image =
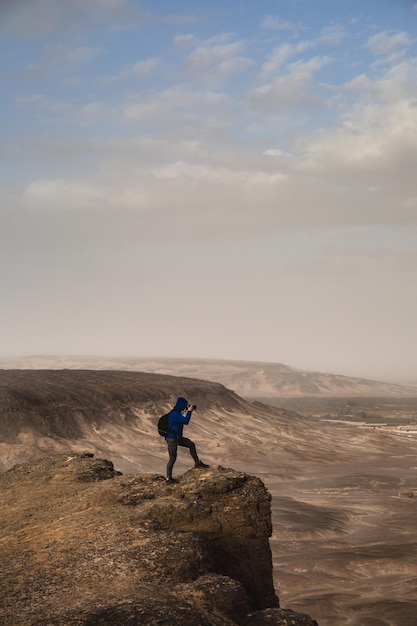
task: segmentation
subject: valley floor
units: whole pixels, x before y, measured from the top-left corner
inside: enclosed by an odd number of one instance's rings
[[[250,472],[258,472],[272,494],[273,536],[271,540],[275,586],[282,606],[311,615],[322,626],[403,626],[417,624],[417,546],[415,539],[417,508],[417,477],[416,436],[396,436],[377,429],[366,429],[354,425],[353,430],[362,434],[356,450],[332,456],[330,440],[327,456],[310,454],[295,464],[277,448],[275,461],[251,464]],[[344,425],[335,425],[334,437],[340,439],[341,432],[345,437]],[[372,449],[377,438],[385,442],[379,451]],[[312,431],[312,451],[314,447],[314,435]]]

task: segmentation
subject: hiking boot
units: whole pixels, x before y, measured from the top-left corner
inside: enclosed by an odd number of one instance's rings
[[[177,484],[179,481],[171,477],[170,478],[166,478],[166,484],[168,485],[173,484]]]
[[[210,466],[204,463],[200,460],[199,461],[195,463],[195,468],[207,468]]]

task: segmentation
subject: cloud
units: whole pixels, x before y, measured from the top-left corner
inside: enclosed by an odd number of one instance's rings
[[[226,167],[180,162],[146,168],[113,161],[102,168],[101,172],[87,178],[41,179],[31,182],[25,190],[23,200],[25,209],[44,215],[46,211],[52,214],[73,212],[89,214],[93,212],[107,220],[110,211],[125,221],[136,225],[129,237],[137,241],[164,240],[183,241],[185,231],[191,239],[195,237],[202,240],[237,239],[248,234],[261,233],[281,226],[288,221],[286,212],[270,209],[277,203],[284,192],[286,183],[285,176],[276,171],[272,173],[260,170],[231,169]]]
[[[278,157],[289,156],[285,152],[279,149],[275,148],[271,148],[263,152],[263,154],[267,156]]]
[[[282,44],[274,48],[269,56],[268,60],[262,63],[260,72],[258,77],[260,81],[266,80],[281,70],[282,67],[293,57],[307,50],[311,45],[311,43],[306,41],[301,41],[296,44],[288,44],[290,43]]]
[[[67,54],[67,58],[70,63],[81,64],[89,63],[103,53],[103,48],[97,47],[78,47],[68,50]]]
[[[341,26],[337,25],[333,25],[328,27],[324,27],[319,35],[316,39],[306,40],[301,40],[296,43],[284,43],[274,48],[266,61],[261,66],[261,70],[259,74],[259,80],[266,80],[271,76],[279,72],[290,59],[301,54],[310,48],[320,45],[326,45],[335,46],[340,45],[346,34],[345,29]]]
[[[151,93],[146,98],[142,95],[135,97],[130,97],[128,101],[120,106],[121,119],[127,122],[142,125],[146,124],[150,128],[162,130],[167,126],[173,130],[185,132],[189,127],[198,135],[202,130],[201,126],[203,118],[207,130],[214,124],[225,124],[229,113],[234,107],[233,102],[229,96],[220,92],[205,89],[197,90],[176,86],[159,92]]]
[[[287,73],[279,75],[270,81],[254,89],[252,95],[252,106],[257,110],[264,113],[270,113],[277,110],[277,108],[300,107],[309,107],[318,108],[323,106],[317,91],[311,90],[312,81],[315,74],[331,61],[328,57],[315,57],[305,61],[297,61],[287,66]]]
[[[417,133],[417,107],[413,102],[403,100],[386,104],[355,105],[346,111],[337,127],[320,130],[299,143],[299,148],[303,155],[300,165],[301,170],[317,176],[333,177],[335,184],[343,180],[346,186],[355,185],[358,190],[362,187],[373,191],[377,190],[381,207],[394,201],[389,210],[392,218],[398,219],[400,212],[404,213],[405,204],[411,201],[415,164],[417,160],[417,144],[415,140]],[[373,204],[379,201],[374,197]]]
[[[365,74],[360,74],[344,85],[343,89],[357,94],[364,98],[381,102],[390,102],[398,101],[405,98],[417,98],[417,59],[411,59],[402,61],[402,62],[389,68],[384,74],[377,78],[371,78]]]
[[[72,47],[59,44],[60,45],[47,46],[38,57],[36,61],[32,61],[19,71],[15,72],[12,76],[14,80],[26,82],[33,81],[31,82],[45,81],[55,76],[62,84],[65,80],[65,76],[68,71],[72,73],[74,69],[78,69],[82,66],[89,64],[100,56],[104,51],[102,47],[84,46],[76,46]],[[71,80],[77,80],[73,76]]]
[[[324,27],[323,27],[318,37],[315,41],[316,43],[324,45],[337,46],[341,44],[347,35],[346,29],[343,26],[336,24]]]
[[[207,42],[195,48],[192,53],[191,52],[187,58],[187,67],[193,71],[203,71],[211,67],[231,58],[235,58],[242,48],[242,42],[234,42],[230,43],[226,42],[216,43]]]
[[[287,155],[267,159],[265,155],[259,155],[257,162],[248,163],[235,152],[233,164],[210,163],[210,157],[203,155],[191,162],[171,160],[164,165],[156,160],[147,167],[144,163],[115,155],[104,160],[99,170],[92,172],[87,165],[79,176],[34,180],[26,188],[23,198],[24,206],[36,213],[97,213],[97,226],[103,219],[120,220],[127,226],[130,222],[129,240],[144,241],[183,241],[184,231],[192,240],[219,241],[275,236],[285,231],[353,226],[357,227],[397,223],[400,217],[405,224],[417,226],[414,207],[415,194],[408,197],[409,205],[399,203],[399,184],[394,194],[392,180],[384,188],[382,179],[372,193],[367,189],[368,181],[364,175],[362,187],[358,180],[345,187],[331,161],[320,156],[320,168],[310,169],[310,164],[300,162],[300,157],[288,159]],[[171,146],[172,158],[176,150]]]
[[[53,0],[19,0],[16,2],[8,2],[0,4],[0,33],[7,33],[23,37],[41,37],[55,30],[61,19],[62,11],[58,3]]]
[[[160,60],[156,57],[150,58],[138,61],[130,65],[122,67],[118,73],[118,74],[111,76],[107,76],[102,79],[102,82],[115,82],[124,80],[128,78],[142,77],[147,76],[153,73],[160,63]]]
[[[405,52],[404,49],[410,46],[412,43],[409,36],[406,32],[383,31],[373,36],[368,39],[365,45],[375,56],[383,57],[386,61],[395,62],[404,57]]]
[[[190,49],[192,47],[197,45],[198,41],[196,37],[192,34],[176,34],[173,40],[174,46],[181,51]]]
[[[294,32],[300,30],[300,24],[287,20],[275,15],[268,14],[264,18],[262,22],[262,26],[264,29],[271,30],[282,31],[280,30],[292,31]]]
[[[219,86],[228,78],[245,70],[253,64],[252,60],[240,54],[244,47],[243,41],[228,41],[231,35],[224,35],[219,39],[210,39],[203,42],[195,48],[187,57],[185,63],[185,68],[188,73],[196,77],[202,82],[207,85],[214,86]]]
[[[33,94],[29,96],[20,95],[16,97],[16,105],[26,107],[38,110],[44,114],[51,114],[61,118],[63,122],[68,124],[74,122],[83,124],[90,123],[99,123],[111,113],[104,103],[96,102],[90,102],[80,106],[76,106],[68,102],[62,101],[54,101],[49,99],[43,94]]]
[[[106,205],[105,189],[101,187],[94,187],[90,182],[76,181],[70,181],[62,179],[40,179],[29,184],[24,191],[24,201],[26,206],[30,209],[55,210],[53,211],[66,210],[80,210],[102,208]]]
[[[27,64],[23,69],[13,74],[12,77],[13,80],[27,82],[36,82],[45,80],[48,76],[48,72],[42,66],[37,63],[33,62]]]
[[[247,188],[273,186],[278,183],[285,181],[286,177],[283,173],[276,171],[272,173],[260,170],[247,170],[231,169],[200,164],[192,164],[181,162],[177,162],[164,167],[156,168],[152,173],[153,177],[158,180],[164,180],[197,183],[232,187],[237,186]]]
[[[23,137],[9,149],[14,159],[36,154],[38,163],[47,160],[70,161],[72,170],[56,167],[53,175],[40,175],[28,184],[24,192],[25,206],[66,209],[135,210],[146,212],[149,225],[153,216],[169,210],[178,211],[182,225],[190,218],[195,231],[203,232],[208,223],[207,238],[218,231],[212,222],[225,212],[231,233],[233,222],[243,221],[236,228],[238,232],[259,232],[313,223],[330,224],[342,215],[344,220],[358,220],[372,193],[372,203],[381,203],[386,218],[392,214],[388,199],[400,198],[400,182],[412,185],[411,163],[415,163],[415,84],[416,66],[413,60],[404,60],[376,78],[362,73],[344,85],[330,89],[332,102],[316,77],[333,60],[327,56],[297,58],[320,43],[338,45],[345,34],[342,27],[335,25],[323,29],[316,39],[281,44],[259,61],[257,82],[242,76],[242,98],[233,98],[233,78],[255,64],[247,51],[251,43],[228,32],[202,40],[191,34],[168,36],[178,51],[174,64],[156,56],[137,60],[123,66],[109,81],[149,75],[159,66],[175,70],[162,89],[150,87],[145,91],[117,90],[118,104],[100,102],[51,98],[42,92],[18,97],[18,105],[37,109],[44,120],[53,116],[64,125],[91,123],[112,119],[112,132],[128,129],[132,137],[95,140],[90,139],[24,144]],[[61,49],[61,57],[73,58],[74,63],[90,62],[102,49],[88,45]],[[368,43],[377,54],[399,49],[408,41],[405,36],[369,38]],[[308,111],[292,128],[289,122],[300,107],[321,110],[317,118]],[[415,205],[415,192],[404,192],[399,201],[402,211]],[[108,1],[107,12],[119,3]],[[89,3],[92,12],[101,3]],[[303,121],[314,117],[311,127]],[[398,183],[388,180],[391,173]],[[234,138],[239,127],[239,139]]]
[[[63,29],[67,30],[84,25],[99,24],[113,27],[115,23],[126,25],[139,18],[138,12],[131,0],[67,0],[63,2],[55,0],[16,0],[12,2],[1,2],[0,7],[0,32],[6,33],[25,38],[39,38],[58,32]]]
[[[185,14],[173,13],[171,14],[163,14],[165,15],[152,14],[152,19],[157,19],[162,22],[178,25],[187,24],[191,24],[199,22],[204,19],[201,15],[195,14]]]

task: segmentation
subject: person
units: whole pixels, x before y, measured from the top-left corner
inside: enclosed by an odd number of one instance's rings
[[[167,465],[166,483],[171,484],[178,482],[172,476],[173,468],[177,458],[177,448],[180,446],[188,448],[195,464],[194,468],[203,468],[210,467],[199,459],[194,442],[183,436],[183,426],[189,424],[193,410],[195,410],[196,405],[190,405],[186,399],[179,396],[174,407],[170,412],[168,419],[168,426],[171,432],[168,433],[165,438],[167,443],[169,458]]]

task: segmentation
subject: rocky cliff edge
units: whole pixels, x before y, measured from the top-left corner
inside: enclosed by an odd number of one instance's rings
[[[167,486],[161,475],[120,475],[109,461],[86,454],[70,454],[51,457],[15,466],[0,476],[1,516],[0,565],[1,570],[0,599],[4,626],[55,626],[112,624],[158,626],[195,626],[272,625],[313,626],[317,623],[304,615],[281,609],[273,587],[271,554],[269,543],[271,532],[270,495],[259,478],[222,467],[192,470],[183,475],[177,484]]]

